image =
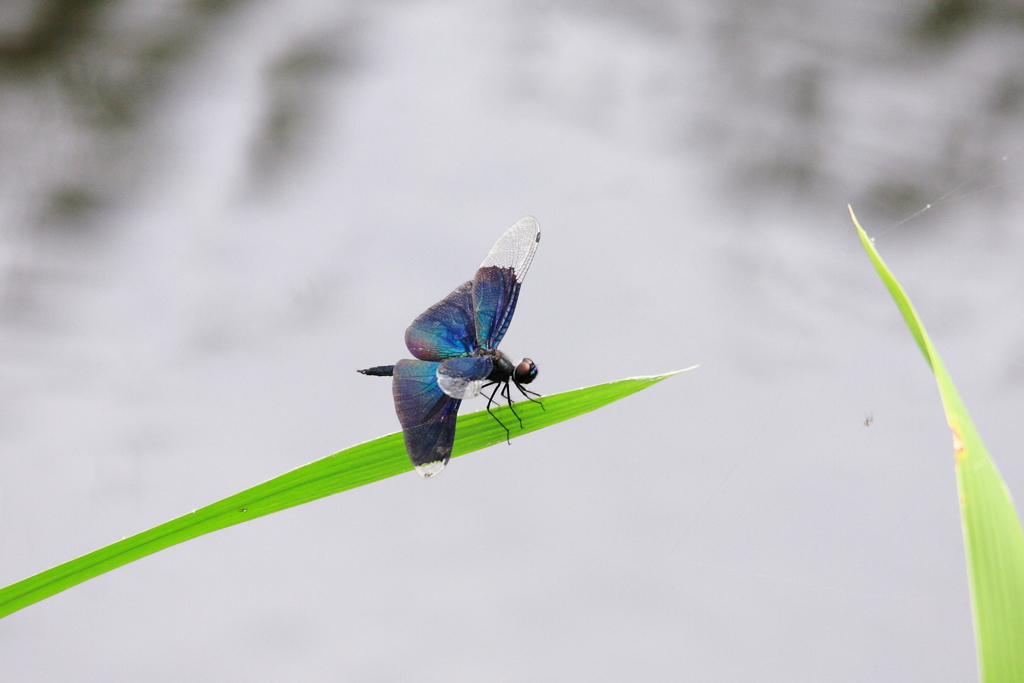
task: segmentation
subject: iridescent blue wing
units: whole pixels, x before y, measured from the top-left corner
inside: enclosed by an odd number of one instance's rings
[[[425,477],[434,476],[442,470],[449,460],[454,439],[457,415],[461,400],[446,395],[438,385],[436,372],[441,363],[402,359],[394,366],[393,390],[396,412],[402,426],[408,455],[419,473]]]
[[[507,330],[515,309],[521,285],[534,256],[540,237],[540,226],[533,217],[524,217],[503,234],[495,244],[479,268],[472,282],[472,301],[475,323],[475,342],[479,348],[491,350],[496,349]]]
[[[479,268],[474,278],[472,290],[476,321],[476,342],[480,348],[491,350],[496,349],[507,329],[517,302],[520,286],[511,269],[506,269],[495,266]]]
[[[502,235],[486,257],[473,280],[464,284],[415,319],[406,332],[406,344],[412,354],[420,360],[435,361],[467,355],[480,348],[495,349],[506,332],[514,312],[521,284],[531,263],[540,238],[540,230],[537,221],[531,217],[524,217]]]
[[[417,317],[407,329],[405,337],[407,346],[414,357],[426,361],[439,361],[449,358],[469,355],[478,348],[474,314],[473,293],[474,281],[465,283],[439,302]]]

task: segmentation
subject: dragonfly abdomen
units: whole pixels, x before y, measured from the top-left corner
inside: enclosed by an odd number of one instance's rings
[[[393,376],[395,365],[384,365],[382,366],[375,366],[370,368],[357,370],[361,374],[373,376]]]

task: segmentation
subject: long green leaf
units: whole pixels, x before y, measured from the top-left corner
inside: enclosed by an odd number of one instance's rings
[[[870,239],[859,224],[851,209],[851,213],[862,243],[886,287],[897,305],[918,345],[935,376],[952,437],[979,665],[980,679],[985,682],[1024,682],[1024,535],[1009,492],[982,442],[954,385],[908,297],[882,260]]]
[[[412,466],[406,454],[402,434],[398,432],[355,446],[313,462],[212,504],[0,589],[0,618],[101,574],[161,550],[201,535],[412,470]],[[523,401],[517,404],[516,411],[522,419],[522,427],[506,405],[492,410],[509,429],[513,438],[591,411],[632,394],[684,370],[654,376],[630,378],[544,397],[543,404]],[[485,410],[458,417],[453,458],[506,440],[506,432]]]

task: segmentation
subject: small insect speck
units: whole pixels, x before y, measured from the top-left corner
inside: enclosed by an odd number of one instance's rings
[[[868,413],[865,417],[864,421],[863,422],[864,426],[869,427],[873,422],[873,413]]]

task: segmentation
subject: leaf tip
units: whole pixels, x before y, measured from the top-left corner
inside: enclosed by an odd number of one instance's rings
[[[859,223],[852,208],[852,205],[848,204],[847,206],[852,220],[858,232],[858,235],[864,247],[868,252],[878,254],[874,247],[874,238],[867,235],[867,234]]]
[[[701,366],[698,364],[685,368],[655,375],[637,376],[627,378],[627,380],[637,380],[660,381],[669,377],[683,373]]]
[[[864,239],[868,239],[870,240],[857,219],[851,204],[848,204],[847,207],[851,218],[858,232]]]

